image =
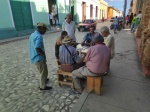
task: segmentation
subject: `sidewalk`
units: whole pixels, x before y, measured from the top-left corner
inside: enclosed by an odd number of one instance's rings
[[[116,50],[115,48],[116,53],[115,58],[111,60],[110,71],[107,76],[104,77],[104,81],[101,92],[101,96],[98,96],[94,93],[88,94],[85,89],[78,101],[75,105],[72,111],[73,112],[150,112],[150,88],[149,90],[150,84],[150,80],[148,77],[144,77],[141,70],[141,66],[137,52],[137,49],[135,43],[135,39],[133,35],[134,34],[131,34],[129,30],[125,29],[126,30],[122,30],[118,38],[116,38]]]
[[[29,36],[30,33],[26,33],[28,34],[24,36],[20,36],[6,39],[0,40],[0,45],[6,44],[12,42],[23,40],[28,39],[30,35]],[[58,27],[51,27],[51,30],[46,32],[46,34],[44,35],[51,33],[61,32],[60,31],[62,30]],[[30,32],[32,33],[34,32]],[[33,29],[33,31],[34,31],[34,30]]]

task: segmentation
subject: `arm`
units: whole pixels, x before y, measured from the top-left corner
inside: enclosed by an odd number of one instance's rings
[[[106,45],[106,46],[110,48],[112,43],[112,38],[110,36],[105,43]]]
[[[74,21],[74,33],[75,35],[76,27],[76,23]]]
[[[59,45],[55,44],[55,55],[56,59],[59,59]]]
[[[88,43],[84,43],[87,41],[88,33],[84,36],[83,41],[81,44],[82,46],[87,45],[85,46],[90,46],[90,44]]]
[[[76,62],[77,63],[82,63],[84,59],[84,57],[82,58],[79,56],[75,48],[74,47],[73,53],[74,59]]]
[[[41,49],[42,47],[43,42],[42,37],[38,37],[35,41],[35,48],[38,53],[43,56],[46,57],[45,52]]]
[[[89,48],[89,51],[88,49],[86,56],[85,54],[84,62],[86,62],[90,60],[91,50],[91,48]]]
[[[46,57],[46,56],[42,49],[40,48],[36,48],[36,51],[41,55],[45,57]]]

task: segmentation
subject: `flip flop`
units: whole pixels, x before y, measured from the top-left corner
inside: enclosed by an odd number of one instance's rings
[[[75,94],[81,94],[83,93],[76,90],[72,90],[72,93]]]

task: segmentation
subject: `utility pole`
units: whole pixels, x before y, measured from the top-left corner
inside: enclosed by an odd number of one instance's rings
[[[125,22],[126,10],[127,4],[127,0],[124,0],[124,5],[123,18],[123,28],[125,28]]]

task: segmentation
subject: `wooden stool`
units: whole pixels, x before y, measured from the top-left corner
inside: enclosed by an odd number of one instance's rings
[[[70,72],[65,72],[60,69],[58,70],[57,71],[58,79],[58,83],[61,87],[62,84],[67,85],[69,85],[73,88],[74,87],[72,77],[72,73]]]
[[[93,76],[88,76],[87,79],[87,92],[90,93],[93,89],[97,95],[100,95],[101,86],[103,82],[103,77],[101,76],[95,76],[91,77]]]

